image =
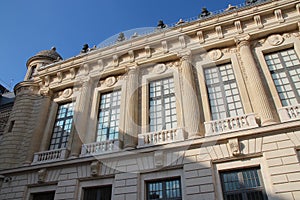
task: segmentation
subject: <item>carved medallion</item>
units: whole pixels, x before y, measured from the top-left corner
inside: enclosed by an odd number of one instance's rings
[[[65,89],[62,94],[61,96],[64,98],[68,98],[69,97],[73,94],[73,90],[70,88],[66,89]]]
[[[160,74],[166,71],[167,68],[165,64],[159,64],[155,65],[153,69],[153,73]]]
[[[280,45],[283,41],[284,40],[282,36],[278,34],[274,35],[272,35],[267,38],[268,43],[273,46],[275,46]]]
[[[223,54],[219,49],[215,49],[217,50],[210,50],[212,51],[208,52],[209,58],[213,61],[215,61],[221,58]]]
[[[105,85],[109,87],[114,85],[116,82],[116,78],[114,77],[108,77],[107,79],[106,77],[105,84]]]

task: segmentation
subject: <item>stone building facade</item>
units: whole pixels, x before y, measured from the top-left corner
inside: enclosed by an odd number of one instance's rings
[[[300,199],[300,168],[299,164],[300,136],[300,2],[296,0],[272,0],[229,9],[220,14],[201,17],[197,20],[181,23],[173,27],[160,28],[151,34],[120,41],[110,47],[91,49],[85,48],[81,54],[65,60],[53,49],[40,52],[27,61],[28,70],[24,81],[15,86],[15,102],[0,144],[0,199],[85,199],[141,200],[146,199],[183,199],[187,200],[212,199],[269,199],[292,200]]]

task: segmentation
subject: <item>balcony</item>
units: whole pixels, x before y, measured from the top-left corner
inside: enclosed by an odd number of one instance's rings
[[[103,154],[108,153],[120,150],[119,145],[120,144],[118,140],[106,140],[108,141],[96,142],[87,144],[83,144],[82,146],[81,153],[81,157],[85,156]]]
[[[139,134],[138,137],[138,147],[154,146],[155,145],[165,144],[179,141],[183,141],[185,140],[185,136],[184,132],[182,128],[176,128],[178,129],[164,130],[156,132],[147,133]]]
[[[46,151],[34,153],[34,157],[32,165],[33,164],[37,164],[49,162],[57,161],[66,159],[67,155],[68,152],[66,148],[61,148],[63,149],[58,149]]]
[[[225,133],[247,129],[258,127],[258,124],[256,123],[255,116],[254,114],[249,114],[247,115],[239,116],[217,120],[203,123],[205,124],[206,137],[207,136],[212,136]]]
[[[278,112],[281,122],[286,122],[294,120],[299,120],[300,118],[300,105],[296,105],[294,106],[289,106],[283,107],[278,109]]]

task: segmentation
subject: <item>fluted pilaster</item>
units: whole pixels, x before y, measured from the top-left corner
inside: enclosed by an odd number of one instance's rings
[[[254,111],[260,118],[262,126],[263,125],[264,125],[275,122],[275,119],[273,115],[271,107],[264,89],[262,80],[260,76],[259,71],[256,65],[256,63],[252,54],[249,40],[250,38],[249,36],[245,36],[247,37],[237,39],[236,41],[244,68],[247,79],[247,86]]]
[[[191,52],[189,52],[181,56],[181,63],[182,83],[183,89],[182,93],[183,101],[184,125],[185,130],[188,134],[189,139],[190,138],[200,134],[200,113],[198,99],[196,94],[195,79],[193,71],[193,67],[191,61]]]
[[[71,144],[71,150],[70,157],[78,157],[80,153],[82,144],[85,142],[85,137],[87,128],[89,112],[90,106],[89,106],[91,99],[91,95],[93,87],[92,82],[89,77],[89,79],[85,80],[82,85],[80,94],[76,101],[74,113],[74,118],[72,132],[70,136]]]
[[[138,120],[138,89],[138,69],[135,67],[131,67],[128,71],[127,87],[126,110],[125,123],[124,144],[124,148],[135,148],[137,144]]]

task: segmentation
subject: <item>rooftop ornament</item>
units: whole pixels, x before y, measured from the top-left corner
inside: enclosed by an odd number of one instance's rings
[[[245,3],[246,5],[250,5],[255,3],[259,1],[257,0],[246,0]]]
[[[126,39],[124,33],[122,32],[120,33],[119,34],[117,40],[117,42],[121,42],[125,40]]]
[[[203,7],[200,15],[199,14],[199,18],[209,17],[207,16],[211,15],[211,12],[208,11],[206,7]]]
[[[182,19],[178,19],[180,20],[176,23],[176,25],[180,25],[186,22]]]
[[[88,44],[84,44],[82,49],[81,52],[82,53],[87,53],[90,49],[89,50],[89,45]]]
[[[161,29],[166,28],[166,26],[163,21],[164,20],[159,20],[158,23],[157,28]]]
[[[229,11],[232,10],[237,9],[237,6],[233,6],[230,4],[228,4],[228,6],[225,10],[225,11]]]

